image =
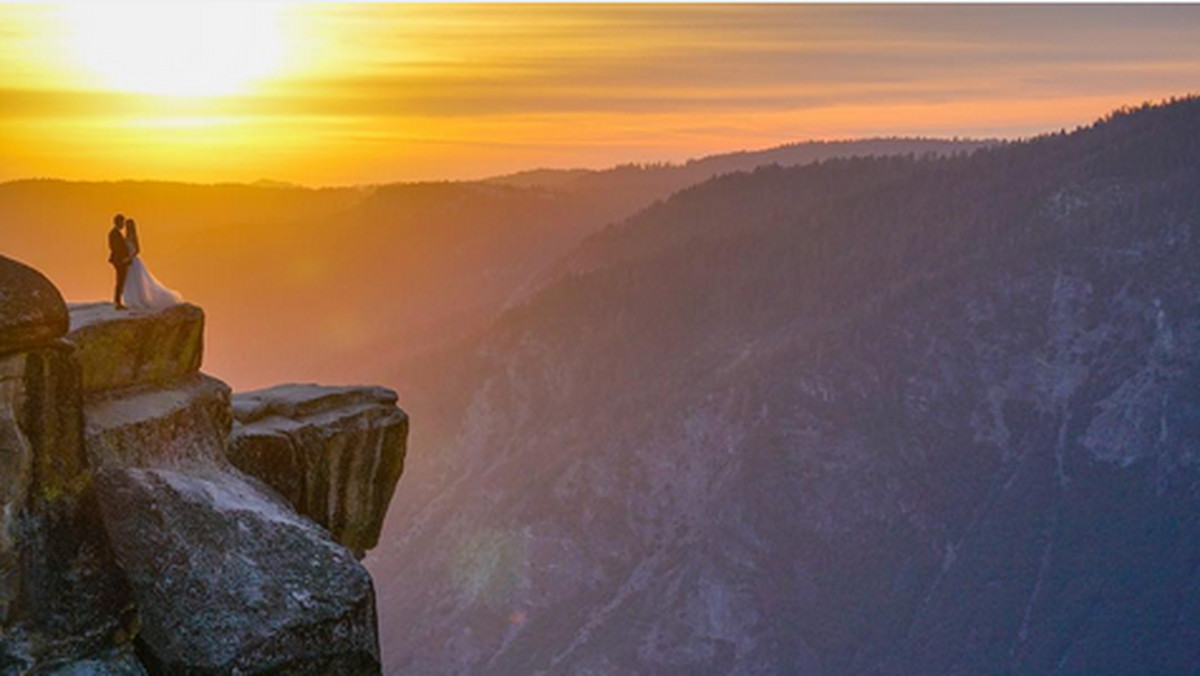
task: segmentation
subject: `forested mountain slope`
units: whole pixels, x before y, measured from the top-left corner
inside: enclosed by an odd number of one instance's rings
[[[851,159],[716,177],[587,240],[560,268],[560,276],[474,341],[405,371],[409,382],[428,397],[426,460],[412,465],[380,549],[368,559],[379,588],[386,665],[396,673],[515,673],[1082,674],[1193,673],[1200,668],[1200,274],[1200,99],[1117,113],[1091,127],[945,159]]]

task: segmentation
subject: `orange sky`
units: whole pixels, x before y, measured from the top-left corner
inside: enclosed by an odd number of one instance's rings
[[[881,135],[1014,136],[1079,125],[1119,105],[1195,91],[1200,80],[1199,7],[1025,6],[771,6],[256,5],[90,4],[0,6],[0,180],[45,176],[75,179],[156,178],[209,182],[272,179],[319,185],[485,176],[539,166],[604,166],[629,161],[669,160],[806,139]]]

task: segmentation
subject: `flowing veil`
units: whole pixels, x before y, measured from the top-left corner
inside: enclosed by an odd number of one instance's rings
[[[129,221],[128,240],[135,255],[128,269],[126,281],[123,290],[123,300],[128,307],[147,310],[162,309],[182,302],[183,298],[181,294],[165,286],[152,275],[140,258],[140,247],[136,227],[133,222]]]
[[[181,294],[165,286],[154,277],[139,257],[135,257],[129,267],[123,293],[124,301],[127,306],[136,309],[160,309],[183,302],[183,298]]]

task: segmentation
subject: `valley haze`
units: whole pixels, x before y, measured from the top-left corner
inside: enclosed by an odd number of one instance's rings
[[[1200,674],[1200,95],[1200,6],[653,5],[70,3],[0,5],[0,655],[0,674],[618,674],[862,676]],[[115,213],[137,219],[140,260],[186,302],[126,313],[112,306],[108,230]]]
[[[81,296],[103,282],[87,218],[119,201],[151,223],[171,223],[169,240],[148,229],[157,257],[212,314],[210,364],[240,387],[255,387],[288,368],[304,379],[378,382],[397,389],[414,418],[413,454],[378,548],[366,558],[378,586],[384,662],[387,673],[635,672],[982,673],[999,663],[1026,673],[1106,673],[1150,663],[1158,674],[1195,669],[1197,555],[1196,378],[1195,235],[1200,197],[1200,105],[1188,98],[1116,112],[1090,127],[1010,143],[900,139],[798,144],[674,165],[624,166],[604,171],[537,171],[481,181],[322,189],[268,186],[22,181],[0,185],[4,222],[42,222],[72,236],[52,240],[21,229],[5,242]],[[289,335],[283,353],[265,336]]]

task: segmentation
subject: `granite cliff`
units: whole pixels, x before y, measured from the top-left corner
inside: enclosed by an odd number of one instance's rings
[[[54,285],[34,269],[0,257],[0,571],[0,674],[141,674],[176,673],[369,674],[381,671],[373,582],[358,560],[377,541],[382,519],[403,467],[408,420],[387,389],[294,385],[235,398],[223,382],[202,373],[204,313],[186,304],[155,313],[117,312],[106,304],[66,305]]]

